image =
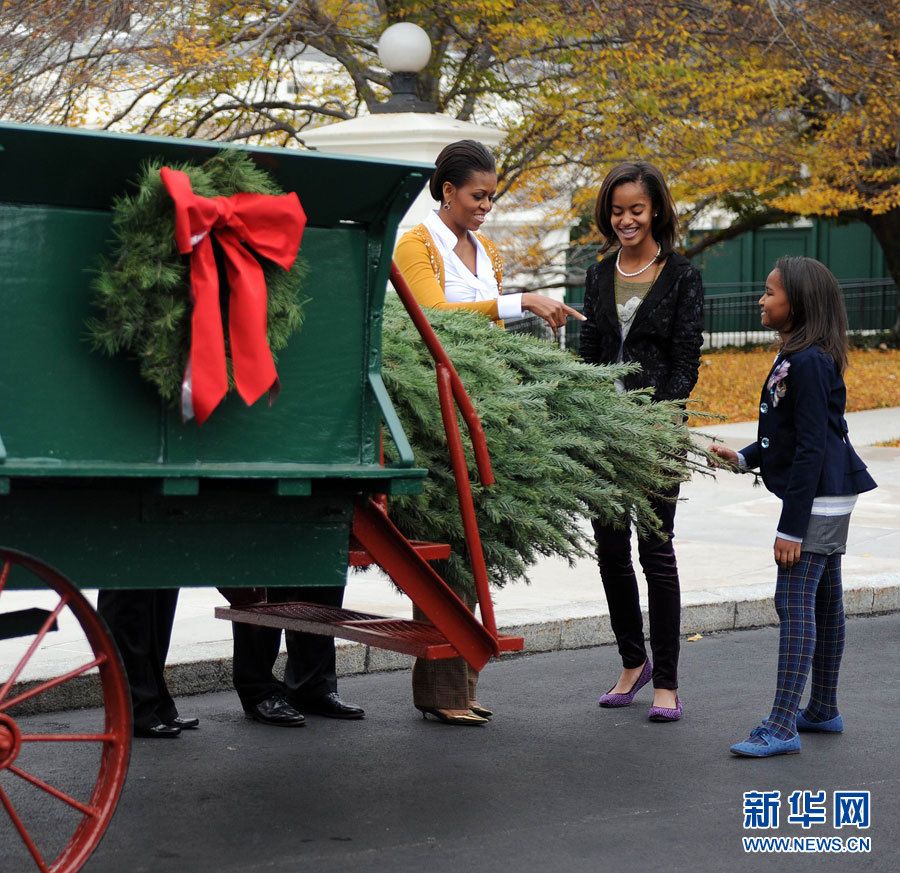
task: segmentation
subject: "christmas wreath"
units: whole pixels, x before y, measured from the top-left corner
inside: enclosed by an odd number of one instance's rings
[[[176,404],[191,376],[185,374],[192,356],[192,314],[195,308],[196,280],[190,275],[196,248],[190,260],[184,255],[205,236],[216,239],[214,227],[195,235],[187,225],[186,211],[199,204],[215,210],[215,202],[203,198],[232,198],[241,203],[241,195],[275,195],[271,201],[283,201],[302,217],[292,255],[280,258],[232,233],[238,257],[258,260],[265,283],[266,311],[257,318],[272,356],[286,346],[291,336],[300,329],[304,312],[299,290],[307,268],[299,258],[294,258],[305,218],[295,195],[284,195],[268,174],[256,166],[247,154],[229,149],[200,165],[169,165],[165,170],[160,160],[145,164],[136,183],[137,192],[116,198],[112,211],[112,227],[115,239],[111,255],[101,260],[93,286],[94,304],[100,313],[86,322],[93,348],[111,356],[126,350],[138,360],[141,375],[156,386],[163,399]],[[229,299],[222,250],[228,241],[218,240],[216,246],[206,242],[212,274],[223,273],[220,283],[212,279],[215,314],[230,312],[231,331],[215,326],[222,335],[221,392],[235,388],[234,301]],[[279,236],[281,223],[256,203],[256,213],[269,221],[265,232]],[[175,204],[174,179],[191,200],[187,208]],[[237,387],[247,402],[252,402],[241,388],[239,375]],[[196,414],[200,423],[210,411]],[[262,389],[277,387],[277,378]]]

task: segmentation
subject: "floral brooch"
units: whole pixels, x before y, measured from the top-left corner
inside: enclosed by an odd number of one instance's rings
[[[777,406],[781,399],[786,395],[787,389],[787,385],[786,380],[790,366],[789,360],[784,360],[775,367],[767,382],[767,388],[769,392],[773,407]]]

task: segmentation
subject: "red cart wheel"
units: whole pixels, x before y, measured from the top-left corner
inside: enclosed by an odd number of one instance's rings
[[[0,812],[0,868],[45,873],[77,873],[101,840],[113,814],[126,777],[131,743],[131,712],[129,691],[116,646],[94,608],[63,575],[28,555],[0,548],[0,659],[0,802],[9,820]],[[86,713],[84,719],[95,719],[96,729],[72,731],[68,725],[40,716],[42,701],[74,680],[96,683],[103,698],[103,713]],[[54,678],[28,681],[28,666],[37,653],[52,655]],[[41,600],[48,598],[47,609],[21,609],[21,598],[33,595],[42,589]],[[54,645],[55,628],[81,629],[76,640]],[[17,849],[20,853],[12,868],[2,859]],[[60,654],[73,660],[59,669]],[[4,836],[4,829],[20,838]]]

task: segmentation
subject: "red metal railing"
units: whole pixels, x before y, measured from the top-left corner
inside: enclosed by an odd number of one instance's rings
[[[479,417],[451,360],[444,349],[396,264],[392,264],[390,277],[395,289],[436,364],[437,385],[441,409],[458,496],[459,505],[483,626],[493,637],[497,638],[497,628],[490,593],[485,560],[476,518],[468,468],[456,413],[457,408],[467,425],[480,481],[484,486],[491,486],[494,481],[487,444]]]

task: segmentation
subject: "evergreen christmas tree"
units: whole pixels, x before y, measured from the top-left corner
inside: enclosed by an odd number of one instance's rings
[[[477,515],[490,581],[498,586],[523,577],[541,554],[570,560],[593,552],[584,521],[592,516],[614,524],[630,514],[642,532],[659,527],[648,500],[690,476],[690,433],[682,423],[682,407],[675,403],[652,403],[648,392],[617,393],[613,381],[629,368],[591,366],[544,340],[500,330],[478,313],[428,311],[428,317],[457,369],[481,419],[497,483],[487,489],[478,484],[473,459],[468,457]],[[430,470],[421,495],[392,497],[388,509],[393,521],[410,537],[451,544],[451,559],[434,566],[457,590],[474,590],[437,395],[434,363],[398,299],[390,295],[386,303],[383,340],[383,376],[419,465]]]

